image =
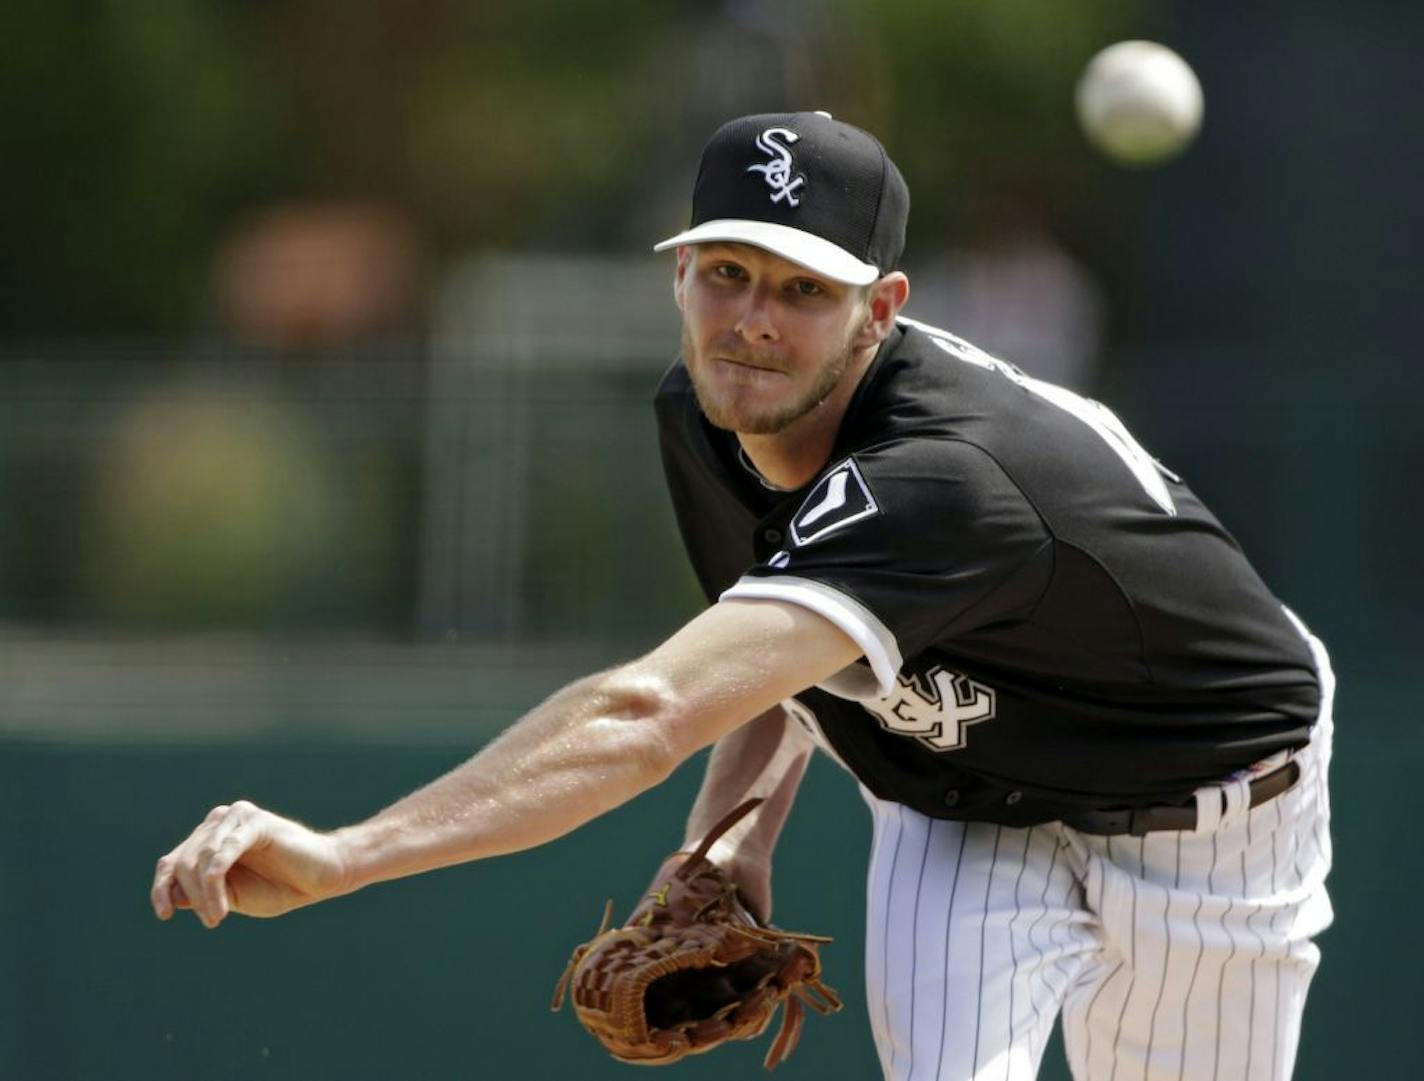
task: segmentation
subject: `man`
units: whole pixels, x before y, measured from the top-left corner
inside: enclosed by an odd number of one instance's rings
[[[1327,768],[1333,681],[1324,649],[1273,599],[1229,536],[1179,479],[1152,461],[1108,409],[1025,375],[948,334],[898,317],[910,287],[898,269],[910,199],[899,172],[872,136],[821,113],[744,117],[718,129],[703,154],[690,229],[657,246],[677,248],[674,293],[683,315],[682,359],[666,376],[657,403],[667,478],[681,530],[711,606],[644,658],[565,687],[462,766],[361,824],[323,835],[244,802],[218,808],[158,866],[151,900],[160,919],[188,906],[211,928],[233,911],[269,916],[390,878],[543,844],[659,782],[700,747],[716,744],[687,832],[690,841],[746,795],[769,796],[763,810],[712,849],[764,916],[770,912],[770,854],[814,739],[856,776],[875,820],[868,895],[867,975],[872,1026],[886,1078],[1031,1079],[1059,1013],[1075,1075],[1082,1078],[1287,1078],[1292,1069],[1305,993],[1319,956],[1310,938],[1330,923]]]

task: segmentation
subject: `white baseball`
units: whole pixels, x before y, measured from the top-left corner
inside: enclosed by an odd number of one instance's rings
[[[1079,120],[1089,140],[1112,159],[1124,165],[1147,166],[1163,163],[1187,148],[1199,130],[1204,109],[1201,86],[1191,67],[1177,54],[1161,44],[1136,39],[1110,45],[1090,60],[1076,86],[1076,104]]]

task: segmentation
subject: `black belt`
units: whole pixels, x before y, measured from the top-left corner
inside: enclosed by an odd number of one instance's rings
[[[1196,802],[1183,804],[1080,812],[1060,819],[1064,824],[1085,833],[1103,836],[1123,835],[1142,836],[1150,832],[1195,830],[1197,825]],[[1297,761],[1291,760],[1283,766],[1252,781],[1249,787],[1249,807],[1253,808],[1285,792],[1299,779],[1300,769]]]

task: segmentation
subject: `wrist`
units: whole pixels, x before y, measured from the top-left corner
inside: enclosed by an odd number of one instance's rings
[[[715,865],[724,869],[736,867],[748,862],[745,845],[739,845],[726,838],[722,838],[715,842],[708,851],[707,856],[708,860]]]
[[[337,829],[327,834],[338,871],[335,894],[351,893],[384,879],[397,876],[382,872],[381,845],[374,829],[369,822]]]

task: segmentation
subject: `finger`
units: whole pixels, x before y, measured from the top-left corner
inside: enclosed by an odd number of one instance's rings
[[[157,918],[161,920],[169,920],[173,914],[176,900],[172,894],[177,885],[173,878],[173,863],[174,857],[171,852],[158,860],[150,893],[151,905]]]
[[[169,895],[175,908],[189,908],[201,922],[206,922],[201,893],[198,883],[199,877],[196,862],[196,855],[187,854],[176,863],[174,870],[174,880],[170,888]],[[180,905],[177,898],[181,895],[185,903]]]
[[[223,820],[219,823],[199,865],[200,884],[205,924],[211,928],[216,926],[231,913],[231,909],[227,879],[229,871],[260,840],[260,816],[255,805],[241,801],[232,806]]]
[[[207,894],[204,888],[204,873],[211,860],[222,834],[223,820],[214,818],[216,808],[182,845],[177,852],[173,872],[176,885],[180,887],[194,914],[205,926],[212,927],[216,925],[209,907]],[[228,813],[228,808],[222,808],[224,816]]]
[[[189,895],[184,889],[180,879],[185,860],[189,860],[188,851],[196,844],[203,833],[223,818],[229,810],[228,805],[220,805],[211,809],[202,822],[196,827],[185,841],[157,861],[154,877],[150,891],[150,902],[157,918],[164,920],[170,919],[176,909],[190,907]]]

